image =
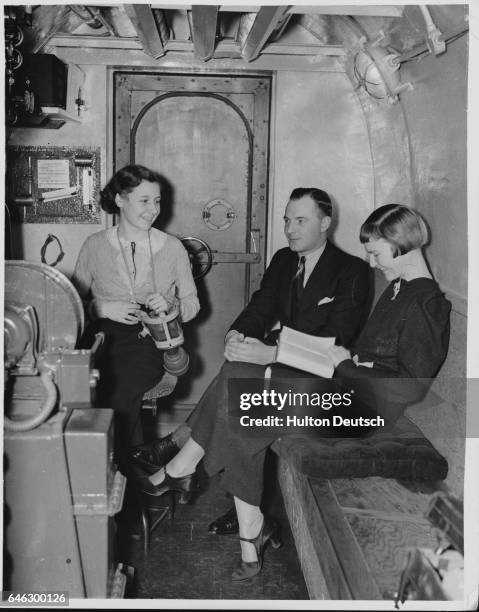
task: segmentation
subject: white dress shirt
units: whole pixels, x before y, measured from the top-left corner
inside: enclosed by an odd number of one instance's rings
[[[326,246],[326,241],[323,245],[314,251],[306,255],[305,256],[305,268],[303,286],[304,287],[308,281],[311,274],[319,259],[324,251]]]

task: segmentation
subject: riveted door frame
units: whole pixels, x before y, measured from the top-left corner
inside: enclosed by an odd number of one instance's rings
[[[131,162],[131,134],[133,122],[137,119],[132,117],[131,100],[131,90],[136,89],[155,91],[158,87],[158,79],[163,79],[162,88],[171,86],[174,81],[184,78],[184,93],[206,94],[205,89],[200,86],[201,79],[208,78],[208,91],[215,97],[221,97],[224,83],[231,79],[231,90],[227,93],[255,93],[254,115],[249,127],[254,139],[252,169],[250,178],[251,184],[248,196],[248,228],[246,238],[247,252],[256,251],[261,255],[259,263],[250,263],[247,268],[247,280],[245,290],[245,303],[247,303],[252,292],[258,288],[265,268],[266,245],[269,172],[269,150],[272,84],[273,76],[271,72],[256,71],[251,73],[233,71],[203,72],[180,70],[168,70],[134,69],[121,67],[111,70],[111,82],[113,98],[112,135],[112,154],[113,171]],[[235,92],[235,82],[241,85],[242,89]],[[213,79],[218,79],[219,83],[215,87]],[[258,146],[257,142],[262,143],[263,150]],[[223,95],[226,102],[228,95]]]

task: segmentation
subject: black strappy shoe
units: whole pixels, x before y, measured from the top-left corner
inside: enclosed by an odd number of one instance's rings
[[[140,485],[141,492],[148,496],[158,497],[170,491],[180,492],[178,503],[183,504],[189,503],[197,487],[197,481],[196,472],[185,476],[176,478],[169,475],[166,470],[166,466],[162,466],[165,478],[159,485],[154,485],[146,475],[139,475],[138,468],[136,471],[137,479]]]
[[[278,526],[275,521],[264,519],[262,527],[258,535],[251,539],[239,537],[240,540],[253,544],[255,548],[257,556],[257,561],[249,562],[241,560],[238,566],[232,573],[232,580],[238,582],[248,580],[261,572],[263,561],[264,551],[269,540],[273,548],[276,549],[280,548],[282,544],[279,534]]]

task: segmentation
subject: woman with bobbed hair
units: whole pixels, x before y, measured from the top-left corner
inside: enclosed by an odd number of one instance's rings
[[[415,211],[406,206],[397,204],[389,204],[380,207],[373,212],[364,223],[360,230],[360,240],[363,244],[372,240],[376,240],[383,239],[390,243],[394,252],[394,256],[403,255],[416,249],[420,249],[428,243],[429,239],[429,232],[426,224],[423,218]]]
[[[114,408],[115,414],[117,460],[122,470],[126,469],[129,447],[142,442],[141,429],[138,422],[143,394],[161,380],[164,372],[162,351],[158,350],[150,336],[140,337],[139,332],[143,329],[138,316],[141,309],[157,312],[167,311],[174,302],[178,302],[182,321],[186,322],[194,318],[199,310],[199,303],[187,253],[178,239],[151,226],[160,212],[161,190],[164,180],[158,173],[140,165],[129,165],[116,172],[100,194],[101,205],[105,212],[119,215],[118,224],[88,237],[81,248],[72,279],[80,295],[88,302],[88,311],[92,320],[84,335],[82,346],[91,347],[96,332],[105,332],[105,341],[99,353],[100,380],[97,391],[99,405]]]
[[[354,389],[355,393],[350,408],[340,407],[342,417],[382,417],[387,424],[393,423],[409,405],[420,399],[425,389],[424,381],[417,385],[418,379],[429,379],[435,376],[446,356],[448,347],[450,305],[433,279],[421,250],[429,239],[426,224],[419,214],[406,206],[392,204],[377,208],[361,226],[360,239],[365,247],[371,266],[380,269],[390,283],[382,294],[351,352],[342,346],[331,346],[330,357],[335,369],[334,380],[311,377],[311,390],[319,393]],[[287,435],[287,427],[279,427],[270,434],[262,430],[251,436],[248,427],[239,427],[238,398],[230,397],[224,381],[219,381],[223,388],[223,401],[212,402],[202,401],[190,418],[191,436],[179,453],[160,470],[152,475],[142,474],[139,479],[144,493],[153,497],[171,490],[186,496],[192,493],[195,466],[203,457],[206,470],[210,475],[223,470],[223,485],[234,498],[239,527],[242,560],[232,576],[235,581],[247,580],[261,571],[265,546],[270,541],[274,547],[280,545],[275,523],[264,516],[260,509],[263,487],[263,467],[266,450],[277,437]],[[314,428],[314,436],[342,437],[367,435],[374,427],[365,426],[359,433],[332,426]],[[270,385],[279,384],[303,373],[273,364]],[[259,365],[244,363],[244,379],[262,378],[264,371]],[[316,407],[315,417],[322,411]],[[289,406],[281,414],[286,416]]]
[[[367,378],[382,377],[407,379],[430,378],[435,376],[447,353],[449,334],[449,319],[450,305],[434,280],[421,250],[429,241],[429,230],[424,220],[418,212],[404,205],[389,204],[380,207],[371,213],[360,229],[360,241],[364,245],[371,268],[378,268],[390,283],[381,296],[363,330],[357,338],[355,351],[356,363],[352,362],[350,352],[342,347],[334,346],[330,351],[337,374],[344,376],[351,374],[357,378],[363,376]],[[373,363],[372,367],[362,367],[357,363]],[[405,398],[407,404],[412,402]]]

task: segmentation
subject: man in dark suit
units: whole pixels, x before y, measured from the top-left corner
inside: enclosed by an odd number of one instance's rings
[[[279,330],[267,333],[278,320],[281,326],[287,326],[311,335],[336,337],[336,343],[347,347],[355,337],[367,314],[369,294],[369,270],[365,262],[340,250],[327,240],[327,232],[331,224],[332,208],[329,196],[322,190],[314,188],[296,188],[291,194],[284,216],[284,229],[289,246],[276,252],[263,277],[260,289],[254,293],[249,303],[232,325],[226,337],[225,357],[230,361],[245,361],[253,363],[266,364],[274,361],[275,347]],[[302,275],[303,279],[298,296],[293,279]]]
[[[233,323],[225,338],[225,359],[230,362],[244,362],[263,366],[275,362],[276,346],[279,330],[269,331],[275,323],[315,336],[335,337],[337,344],[347,347],[352,343],[367,316],[369,305],[369,268],[365,262],[342,251],[327,240],[327,233],[332,219],[332,204],[327,192],[316,188],[297,188],[292,191],[284,215],[284,230],[289,246],[276,252],[265,272],[259,290],[254,293],[249,303]],[[154,471],[169,461],[189,437],[189,427],[181,426],[178,430],[148,446],[137,448],[132,456],[144,468]],[[234,533],[238,530],[234,508],[209,525],[210,532],[219,534]],[[214,389],[218,376],[206,390],[199,404],[217,400]]]

